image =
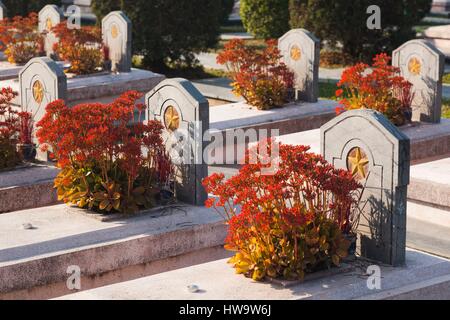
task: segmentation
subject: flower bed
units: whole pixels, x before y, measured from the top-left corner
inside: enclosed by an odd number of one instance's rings
[[[59,59],[70,62],[70,67],[68,72],[80,75],[91,74],[102,70],[106,53],[103,52],[108,49],[103,48],[101,30],[97,27],[88,27],[84,26],[78,29],[69,29],[66,22],[57,25],[52,30],[60,40],[55,44],[53,49]]]
[[[11,19],[6,18],[0,22],[0,50],[3,50],[9,62],[13,64],[25,64],[32,58],[44,55],[43,37],[39,33],[37,29],[38,21],[38,15],[35,13],[31,13],[26,17],[17,16]]]
[[[400,69],[390,65],[390,57],[383,53],[378,55],[374,58],[372,67],[364,63],[359,63],[344,70],[341,78],[338,84],[338,89],[335,94],[340,100],[341,107],[337,109],[337,113],[347,110],[358,109],[374,109],[384,114],[395,125],[400,126],[411,121],[412,111],[411,107],[414,95],[411,89],[413,85],[400,75]]]
[[[53,157],[57,160],[57,164],[62,170],[55,181],[59,200],[101,213],[130,213],[149,208],[168,199],[166,194],[172,195],[170,191],[172,167],[165,150],[161,136],[162,125],[156,121],[150,121],[145,124],[141,121],[146,107],[135,102],[142,96],[139,92],[131,91],[125,93],[111,104],[92,103],[77,105],[69,109],[61,99],[49,104],[46,109],[46,114],[38,124],[37,136],[43,150],[50,148]],[[138,122],[135,118],[136,109],[138,113]]]
[[[208,192],[216,196],[207,200],[206,206],[214,208],[224,215],[229,225],[229,230],[226,242],[226,249],[238,252],[230,261],[238,273],[243,274],[256,280],[261,280],[266,277],[292,279],[302,279],[306,273],[313,272],[332,265],[339,265],[340,261],[347,256],[350,244],[348,238],[352,233],[358,220],[357,210],[361,185],[353,179],[352,175],[349,171],[335,169],[319,155],[308,152],[309,147],[301,146],[279,145],[279,164],[275,173],[266,176],[262,170],[266,168],[262,163],[266,155],[271,153],[270,144],[264,142],[248,151],[246,157],[246,164],[255,155],[261,161],[243,166],[238,175],[224,182],[223,174],[214,174],[204,180],[203,184]]]
[[[10,88],[2,88],[0,92],[0,170],[8,169],[12,168],[21,163],[22,159],[31,160],[28,153],[34,154],[33,153],[31,134],[33,125],[31,114],[27,112],[20,112],[14,109],[11,103],[18,94]],[[24,145],[30,146],[32,147],[27,149],[27,154],[25,151]]]
[[[228,42],[225,46],[225,50],[218,55],[217,62],[221,64],[226,64],[229,72],[233,81],[232,86],[235,94],[244,98],[246,102],[262,110],[278,107],[282,107],[289,99],[293,85],[294,75],[281,60],[281,55],[275,40],[271,40],[267,41],[267,47],[261,51],[253,47],[246,46],[244,41],[239,39],[235,39]]]

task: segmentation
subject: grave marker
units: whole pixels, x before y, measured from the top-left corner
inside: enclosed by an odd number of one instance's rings
[[[45,41],[44,48],[47,54],[47,56],[51,56],[53,53],[53,45],[58,42],[58,38],[51,32],[51,29],[63,21],[64,17],[63,13],[58,6],[54,5],[46,5],[39,13],[38,19],[39,17],[38,31],[41,33],[45,33]]]
[[[131,46],[132,40],[132,24],[129,18],[121,11],[115,11],[108,14],[102,21],[102,30],[103,42],[109,49],[109,55],[112,62],[112,70],[120,72],[130,72],[132,64],[132,50]]]
[[[2,2],[1,0],[0,1],[0,21],[7,17],[7,11],[6,7]]]
[[[53,60],[47,57],[38,57],[29,61],[19,73],[20,97],[21,110],[30,112],[36,128],[36,123],[41,120],[44,115],[47,104],[59,99],[66,99],[67,95],[67,79],[62,68],[57,65]],[[47,161],[48,157],[46,152],[41,152],[38,148],[38,159]]]
[[[203,159],[203,153],[206,147],[207,143],[203,141],[203,135],[209,128],[209,103],[197,89],[188,81],[184,79],[169,79],[163,81],[145,96],[145,101],[149,111],[147,119],[160,121],[164,125],[163,138],[166,143],[166,147],[176,167],[176,182],[177,198],[187,203],[195,205],[203,205],[207,195],[201,183],[208,174],[208,168],[206,163]]]
[[[294,74],[295,76],[294,84],[296,100],[301,100],[309,102],[316,102],[318,99],[319,91],[318,87],[319,73],[320,45],[320,41],[310,32],[304,29],[292,29],[279,39],[278,46],[283,57],[283,61]]]
[[[424,40],[411,40],[401,46],[393,52],[393,65],[400,68],[401,75],[413,84],[413,90],[415,94],[412,106],[414,121],[421,121],[435,123],[439,123],[441,119],[442,107],[442,79],[444,71],[444,63],[445,57],[434,45]]]
[[[404,134],[380,113],[372,110],[352,110],[344,113],[322,126],[321,131],[321,151],[326,160],[338,168],[350,170],[365,188],[360,206],[362,211],[358,228],[358,250],[361,256],[395,266],[403,264],[405,260],[407,188],[409,181],[410,155],[410,141]]]

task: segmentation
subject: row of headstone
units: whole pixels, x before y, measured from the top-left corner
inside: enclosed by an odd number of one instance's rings
[[[365,257],[393,265],[403,264],[405,257],[406,217],[406,195],[409,182],[410,152],[409,139],[380,113],[369,110],[354,110],[346,112],[332,120],[321,128],[321,149],[325,159],[337,167],[350,170],[365,187],[361,205],[362,211],[358,229],[360,254]],[[162,82],[146,95],[145,102],[148,108],[147,119],[160,121],[163,126],[163,135],[167,150],[174,161],[175,167],[177,197],[182,201],[195,205],[202,205],[207,197],[201,183],[208,173],[207,165],[203,158],[208,142],[204,140],[204,134],[209,128],[209,103],[203,96],[189,81],[182,79],[169,79]],[[21,103],[24,109],[32,112],[35,119],[43,116],[45,105],[57,99],[64,99],[67,94],[67,79],[61,68],[50,58],[35,58],[30,61],[20,73]]]
[[[413,116],[412,121],[439,123],[441,118],[442,100],[442,79],[444,72],[445,55],[432,44],[424,40],[411,40],[401,46],[393,52],[392,64],[400,69],[401,75],[413,84],[414,99],[412,105]],[[294,74],[295,99],[310,102],[316,102],[319,94],[318,84],[319,78],[320,42],[312,33],[303,29],[293,29],[280,38],[278,46],[281,52],[283,61]]]
[[[129,18],[121,11],[114,11],[105,16],[102,22],[102,34],[103,42],[109,49],[109,57],[112,63],[112,70],[119,72],[130,72],[132,63],[132,24]],[[58,38],[51,32],[52,28],[64,20],[64,14],[58,6],[54,5],[46,5],[39,13],[39,22],[38,31],[45,34],[45,50],[48,57],[52,56],[54,44],[58,42]]]

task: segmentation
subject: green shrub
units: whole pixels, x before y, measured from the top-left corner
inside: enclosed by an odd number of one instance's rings
[[[222,0],[96,0],[92,0],[93,9],[100,21],[107,14],[113,10],[123,10],[131,20],[133,24],[133,49],[135,54],[140,54],[144,56],[142,63],[147,67],[152,67],[154,71],[164,70],[166,64],[183,64],[191,66],[195,61],[194,53],[204,51],[217,45],[221,19],[223,15],[222,6]]]
[[[383,0],[374,1],[370,0],[351,1],[345,0],[290,0],[290,24],[292,28],[303,28],[307,29],[323,40],[329,40],[332,44],[338,42],[343,45],[343,52],[351,57],[353,61],[360,60],[369,62],[377,52],[390,52],[406,41],[415,37],[413,26],[419,22],[430,10],[431,0],[405,0],[401,1]],[[367,19],[371,16],[365,12],[370,5],[378,5],[381,10],[381,30],[371,30],[367,28]]]
[[[243,23],[248,32],[256,37],[265,39],[272,38],[277,38],[281,36],[289,30],[289,19],[288,0],[241,0],[240,5],[240,12]]]
[[[25,16],[32,12],[39,12],[45,5],[50,4],[55,4],[59,6],[61,1],[55,0],[2,0],[3,4],[7,7],[7,13],[8,17],[21,16]]]
[[[20,163],[20,155],[17,153],[15,144],[12,143],[10,139],[5,139],[1,137],[0,138],[0,170],[11,168],[15,166]]]

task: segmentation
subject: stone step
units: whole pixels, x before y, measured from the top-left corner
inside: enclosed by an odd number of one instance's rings
[[[59,171],[58,169],[51,165],[27,164],[16,168],[12,170],[0,172],[0,213],[9,212],[46,206],[57,203],[57,198],[56,193],[53,187],[53,180]]]
[[[0,282],[0,299],[13,299],[20,298],[31,299],[56,297],[70,293],[65,283],[68,277],[66,269],[70,266],[79,266],[82,276],[83,290],[107,285],[227,257],[231,254],[222,249],[226,232],[226,226],[214,210],[205,208],[180,205],[163,209],[156,209],[146,214],[105,222],[90,214],[69,208],[65,204],[43,208],[21,211],[0,215],[0,278],[8,280]],[[418,204],[408,202],[407,246],[450,258],[450,213]]]
[[[180,204],[162,209],[157,209],[148,213],[120,219],[115,221],[103,222],[89,214],[82,214],[64,205],[60,205],[22,211],[0,215],[0,283],[0,299],[39,299],[55,297],[70,293],[66,286],[66,282],[69,276],[67,272],[69,266],[79,266],[82,276],[83,289],[93,288],[191,265],[228,257],[229,253],[222,249],[226,233],[226,227],[221,218],[214,210],[201,207],[194,207]]]
[[[367,287],[367,267],[371,264],[366,262],[359,262],[353,263],[354,269],[350,272],[336,274],[286,287],[279,286],[273,283],[265,283],[255,282],[241,275],[236,275],[234,270],[224,260],[220,260],[125,282],[60,297],[59,300],[111,300],[124,299],[155,300],[165,299],[186,300],[247,300],[251,299],[262,300],[295,300],[306,299],[319,300],[365,299],[450,299],[450,261],[445,259],[408,249],[406,256],[406,266],[397,268],[381,266],[381,288],[372,290]],[[197,285],[201,291],[192,294],[186,288],[191,285]]]

